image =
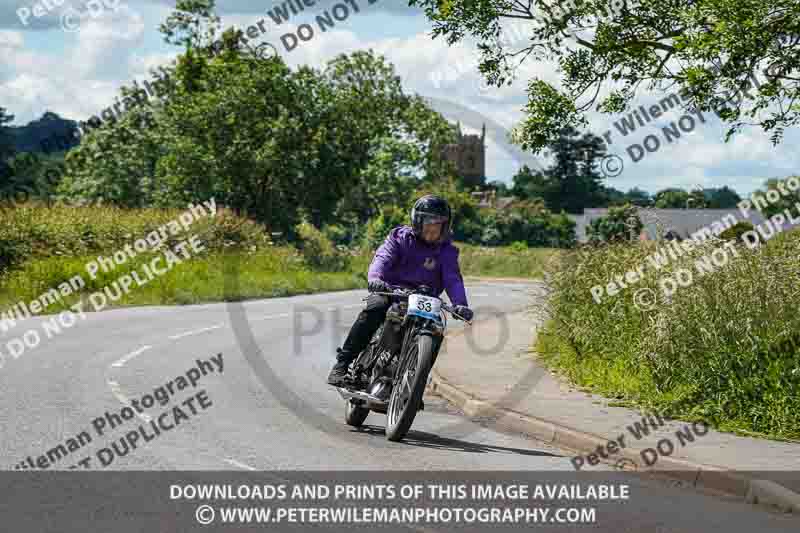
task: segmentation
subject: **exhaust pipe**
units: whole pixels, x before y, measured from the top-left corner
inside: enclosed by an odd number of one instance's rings
[[[336,388],[340,394],[345,400],[356,399],[361,400],[367,402],[372,402],[383,403],[378,397],[373,396],[366,392],[362,391],[356,391],[350,390],[343,388]]]
[[[355,400],[362,404],[373,411],[385,413],[388,406],[388,402],[366,392],[349,390],[344,388],[336,388],[344,400]]]

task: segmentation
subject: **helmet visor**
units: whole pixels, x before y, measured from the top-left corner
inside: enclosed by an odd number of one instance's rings
[[[420,215],[420,220],[423,225],[431,224],[446,223],[448,222],[448,217],[439,214],[422,212],[418,212],[418,215]]]

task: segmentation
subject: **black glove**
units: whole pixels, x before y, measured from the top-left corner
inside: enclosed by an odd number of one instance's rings
[[[368,292],[392,292],[392,287],[380,279],[368,280]]]
[[[471,321],[473,317],[473,311],[466,306],[457,305],[454,308],[455,313],[467,321]]]

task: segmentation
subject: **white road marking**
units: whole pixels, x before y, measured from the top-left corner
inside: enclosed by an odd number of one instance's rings
[[[224,461],[232,465],[243,469],[253,471],[258,470],[245,464],[237,461],[233,459],[224,459]]]
[[[110,367],[116,367],[118,368],[123,366],[124,364],[152,347],[152,346],[147,345],[137,350],[126,355],[121,358],[113,363]]]
[[[196,330],[190,331],[176,335],[171,336],[168,338],[173,340],[185,337],[221,328],[225,325],[223,324],[218,324],[213,326]]]
[[[490,295],[487,293],[473,293],[469,295],[471,296],[478,297],[487,297]]]
[[[329,306],[328,311],[335,311],[341,309],[347,309],[359,307],[363,307],[364,304],[354,304],[352,305],[334,307],[330,307]]]
[[[131,408],[138,417],[144,421],[149,423],[153,419],[145,413],[139,413],[132,405],[130,401],[122,392],[120,387],[118,383],[114,381],[108,381],[108,384],[111,390],[114,395],[122,404]]]
[[[266,319],[292,316],[288,313],[284,313],[282,314],[272,315],[268,315],[253,319],[253,321],[268,320]]]

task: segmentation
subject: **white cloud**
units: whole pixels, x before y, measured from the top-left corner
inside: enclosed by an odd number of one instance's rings
[[[20,31],[0,30],[0,48],[21,48],[24,42],[24,39]]]
[[[164,45],[154,49],[152,39],[157,30],[152,21],[162,21],[174,6],[174,0],[155,0],[136,3],[136,12],[126,7],[97,19],[83,19],[81,33],[70,34],[60,31],[0,31],[0,99],[20,123],[37,118],[48,109],[70,118],[85,119],[111,104],[121,85],[150,78],[149,69],[170,62],[180,50]],[[268,32],[253,43],[272,43],[291,67],[307,64],[319,68],[336,55],[371,48],[387,57],[409,91],[459,104],[509,130],[523,119],[527,82],[535,75],[558,86],[561,82],[554,63],[528,60],[521,67],[512,86],[487,89],[477,69],[479,54],[471,39],[451,47],[441,38],[432,41],[429,31],[417,31],[401,37],[365,39],[357,30],[369,25],[373,15],[384,22],[387,12],[402,12],[400,3],[381,0],[373,8],[384,13],[362,12],[323,34],[312,18],[333,3],[320,0],[301,17],[276,27],[265,12],[281,2],[274,0],[261,5],[238,1],[218,10],[223,14],[223,28],[234,24],[242,30],[264,18]],[[729,185],[746,190],[759,186],[766,176],[795,173],[800,161],[800,154],[786,148],[800,138],[796,131],[789,130],[782,147],[775,148],[759,128],[747,128],[726,144],[721,141],[725,128],[712,113],[706,114],[707,122],[670,145],[665,143],[661,127],[681,117],[684,111],[674,111],[624,137],[611,124],[620,117],[589,112],[590,130],[599,135],[609,129],[614,133],[611,151],[623,157],[627,167],[621,177],[605,180],[608,185],[623,189],[637,186],[652,191],[671,186],[689,187],[697,183],[707,186]],[[519,159],[498,143],[487,140],[487,176],[509,180],[519,165]],[[633,165],[624,148],[652,133],[660,137],[663,147]],[[311,41],[299,42],[295,50],[287,52],[280,36],[296,30],[299,23],[311,23],[316,33]],[[0,28],[12,22],[22,29],[14,11],[19,5],[18,0],[0,0]],[[520,25],[512,25],[505,33],[505,44],[517,50],[527,39]],[[644,93],[636,99],[646,105],[663,100],[665,93],[655,90]],[[421,17],[424,27],[431,24]]]

